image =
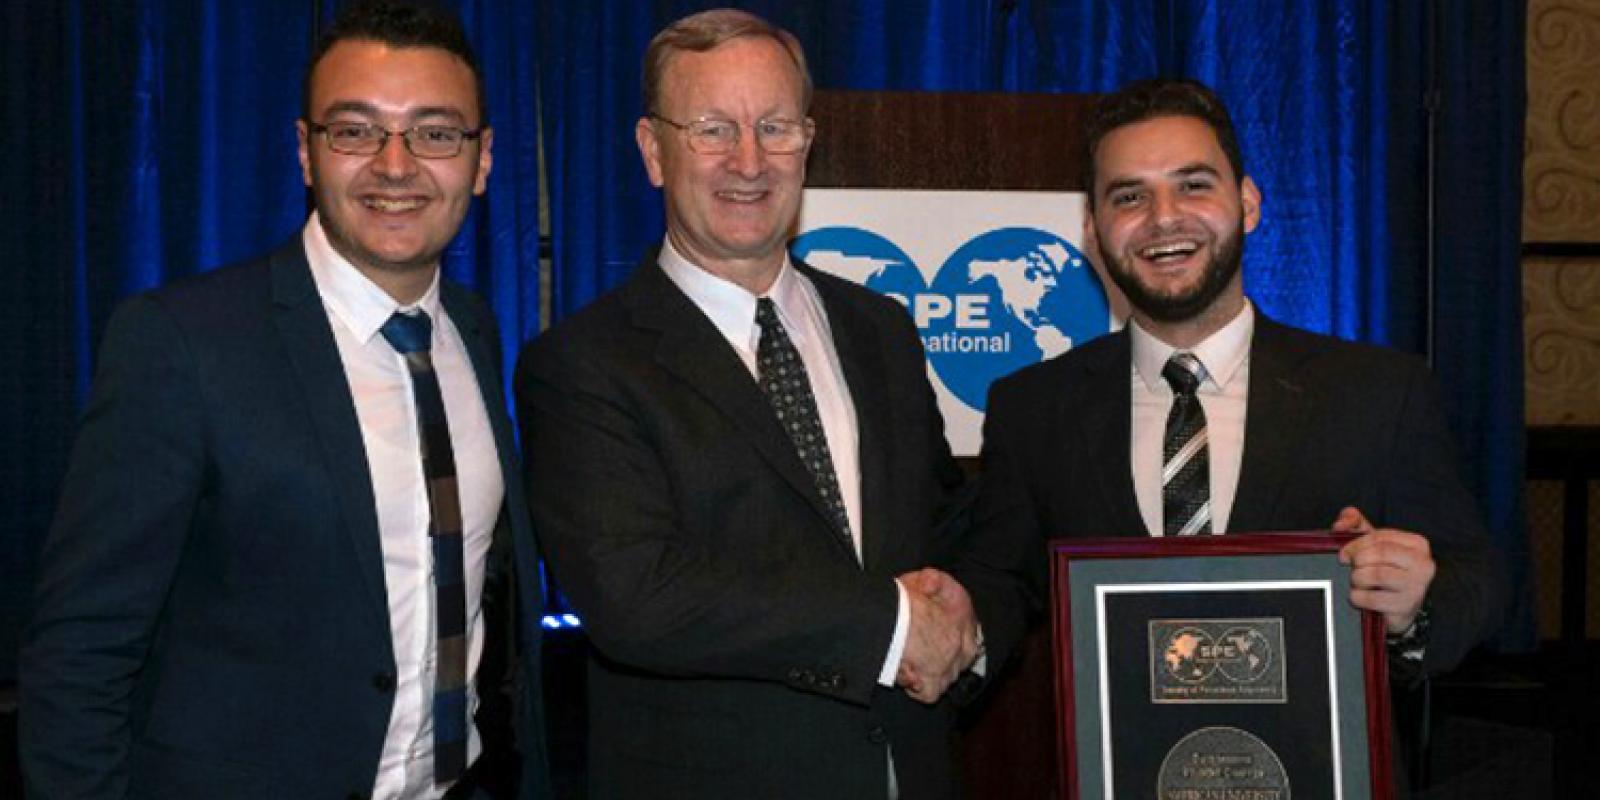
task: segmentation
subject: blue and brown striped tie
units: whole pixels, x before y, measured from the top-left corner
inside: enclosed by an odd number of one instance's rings
[[[430,512],[429,530],[434,561],[436,640],[436,674],[432,708],[434,739],[434,784],[447,785],[456,782],[465,772],[467,753],[467,654],[463,530],[455,463],[442,395],[431,357],[432,324],[425,312],[419,310],[410,315],[397,312],[383,326],[380,333],[404,359],[410,373],[417,412],[422,465]]]

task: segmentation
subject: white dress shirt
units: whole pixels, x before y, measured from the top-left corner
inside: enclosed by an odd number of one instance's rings
[[[825,308],[812,282],[792,266],[785,252],[783,268],[765,296],[772,299],[779,318],[804,363],[821,420],[850,525],[850,532],[859,562],[862,552],[859,440],[855,411],[833,340]],[[757,351],[762,333],[755,319],[758,297],[734,283],[714,275],[688,262],[666,239],[657,261],[668,276],[719,330],[747,367],[754,381],[757,374]],[[896,581],[899,597],[895,633],[878,679],[879,684],[893,686],[909,629],[910,611],[904,588]]]
[[[1248,299],[1238,316],[1190,350],[1204,367],[1205,376],[1195,392],[1206,417],[1212,529],[1217,535],[1226,532],[1240,473],[1244,443],[1249,377],[1249,352],[1254,326],[1254,312]],[[1130,460],[1136,498],[1149,535],[1163,536],[1162,468],[1165,427],[1175,394],[1160,373],[1175,349],[1146,331],[1130,318],[1132,415]]]
[[[303,240],[312,274],[329,319],[355,405],[371,477],[382,550],[394,657],[397,669],[394,704],[373,790],[373,800],[437,798],[449,787],[434,787],[432,702],[436,659],[435,599],[429,505],[421,466],[420,437],[410,374],[403,359],[378,332],[395,311],[422,308],[434,323],[432,358],[443,398],[454,452],[463,527],[467,610],[469,712],[478,707],[473,679],[484,646],[481,602],[487,554],[503,498],[504,486],[493,433],[470,359],[458,331],[440,304],[438,276],[418,303],[403,307],[332,249],[316,213],[305,226]],[[468,725],[468,764],[477,758],[482,746],[475,725]]]

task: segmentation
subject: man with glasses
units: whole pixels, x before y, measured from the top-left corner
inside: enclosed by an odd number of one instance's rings
[[[784,246],[797,219],[807,153],[814,134],[804,56],[794,36],[742,11],[711,11],[681,19],[653,38],[644,58],[644,112],[634,132],[650,181],[664,191],[667,237],[626,283],[528,345],[519,362],[516,386],[535,520],[559,585],[583,618],[594,649],[589,672],[591,798],[941,798],[956,794],[949,757],[952,708],[944,691],[979,654],[972,599],[949,575],[926,567],[943,555],[942,514],[961,477],[948,451],[917,334],[906,310],[891,300],[791,260]]]
[[[480,300],[440,278],[439,258],[488,178],[492,139],[473,55],[455,17],[412,2],[381,0],[349,5],[315,51],[307,70],[298,159],[317,206],[301,232],[275,253],[134,298],[112,319],[55,523],[41,555],[36,611],[21,661],[21,755],[30,794],[41,797],[416,798],[547,795],[538,680],[540,591],[535,551],[502,395],[496,324]]]

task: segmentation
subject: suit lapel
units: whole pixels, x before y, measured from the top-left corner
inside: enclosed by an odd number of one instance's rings
[[[388,607],[374,495],[359,423],[349,385],[325,310],[315,286],[299,240],[274,254],[271,267],[276,327],[309,410],[345,524],[374,617],[385,639],[389,639]]]
[[[482,325],[479,317],[473,313],[470,302],[463,290],[449,282],[441,281],[440,300],[460,335],[468,355],[492,429],[505,489],[505,504],[508,511],[526,507],[522,499],[522,489],[516,464],[514,439],[504,400],[498,358],[498,343],[491,340],[495,331]]]
[[[441,302],[460,335],[470,361],[491,426],[504,487],[504,497],[488,564],[491,577],[500,562],[494,554],[508,552],[513,565],[512,576],[518,585],[514,594],[516,601],[509,604],[515,626],[536,626],[526,632],[519,632],[518,640],[525,644],[537,639],[532,635],[543,612],[543,595],[539,581],[538,562],[511,423],[505,404],[500,369],[500,349],[495,326],[475,312],[476,305],[463,289],[448,281],[441,281]]]
[[[666,276],[651,253],[625,288],[621,298],[637,327],[659,333],[656,360],[664,369],[676,376],[732,421],[781,478],[804,497],[825,525],[834,525],[808,471],[797,455],[795,449],[743,362],[707,317]],[[844,553],[846,549],[839,536],[830,537]]]
[[[887,545],[886,537],[892,533],[888,512],[890,451],[894,444],[890,435],[889,401],[884,380],[885,368],[880,351],[875,346],[878,338],[864,317],[809,267],[801,267],[818,290],[827,313],[830,334],[844,374],[846,385],[855,412],[858,435],[859,494],[861,506],[860,536],[863,568],[870,570],[879,561]]]
[[[1304,432],[1311,427],[1306,421],[1320,418],[1320,398],[1298,378],[1299,365],[1304,355],[1292,349],[1281,335],[1281,327],[1258,312],[1255,330],[1252,339],[1246,429],[1239,481],[1228,527],[1230,532],[1260,531],[1268,526],[1297,452]],[[1298,420],[1297,424],[1284,424],[1289,420]]]
[[[1147,534],[1133,486],[1130,455],[1131,427],[1131,392],[1129,384],[1131,351],[1129,334],[1126,329],[1114,334],[1115,340],[1084,366],[1089,375],[1075,386],[1062,386],[1061,395],[1065,401],[1068,392],[1082,393],[1082,400],[1078,403],[1063,402],[1062,406],[1080,409],[1076,419],[1062,420],[1063,425],[1076,425],[1087,447],[1086,462],[1095,475],[1110,530],[1089,532],[1098,536],[1138,536]]]

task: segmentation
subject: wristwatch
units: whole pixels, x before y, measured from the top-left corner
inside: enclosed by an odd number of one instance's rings
[[[1425,601],[1408,627],[1398,634],[1391,633],[1386,636],[1386,645],[1393,654],[1406,661],[1421,663],[1424,657],[1429,638],[1431,612],[1430,603]]]

